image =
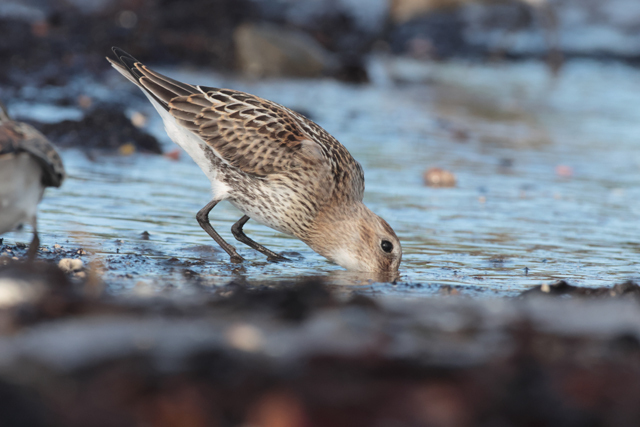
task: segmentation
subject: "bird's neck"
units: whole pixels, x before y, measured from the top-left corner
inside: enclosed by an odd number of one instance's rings
[[[333,254],[337,248],[345,246],[345,242],[359,235],[359,228],[363,217],[363,213],[367,208],[362,202],[356,201],[348,204],[333,205],[324,207],[318,214],[315,220],[305,236],[301,236],[301,239],[315,251],[324,256],[331,259]]]

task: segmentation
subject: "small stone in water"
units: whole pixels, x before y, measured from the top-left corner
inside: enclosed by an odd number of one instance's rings
[[[263,344],[263,338],[261,332],[256,328],[250,325],[242,324],[237,324],[230,327],[226,334],[227,341],[234,347],[238,349],[251,352],[259,350]]]
[[[557,165],[555,169],[556,175],[560,177],[567,178],[573,176],[573,170],[570,166],[564,165]]]
[[[127,156],[131,155],[135,153],[136,149],[135,145],[131,143],[126,143],[122,145],[121,145],[118,149],[120,155]]]
[[[454,187],[456,184],[456,178],[454,174],[450,172],[443,169],[434,167],[429,169],[424,173],[423,177],[426,185],[433,187]]]
[[[143,114],[137,111],[131,115],[131,120],[132,124],[138,128],[141,128],[145,126],[147,121],[147,117]]]
[[[83,268],[83,264],[82,260],[69,258],[64,258],[59,261],[58,267],[62,270],[67,273],[78,271]]]
[[[175,161],[179,160],[181,154],[181,150],[179,149],[175,149],[171,151],[164,154],[165,157]]]
[[[77,101],[78,105],[83,109],[85,109],[85,110],[90,108],[93,102],[92,103],[92,98],[88,96],[83,94],[83,95],[78,96]]]

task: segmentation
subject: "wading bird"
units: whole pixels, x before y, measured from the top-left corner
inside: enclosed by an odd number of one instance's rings
[[[117,60],[108,59],[116,70],[141,89],[161,116],[169,137],[189,154],[211,181],[213,198],[196,216],[200,225],[228,254],[233,262],[241,262],[244,258],[211,227],[208,214],[220,201],[227,200],[245,214],[232,226],[232,233],[237,240],[266,255],[269,260],[284,260],[282,256],[268,249],[246,236],[243,231],[244,224],[251,218],[276,230],[299,238],[319,254],[350,270],[385,273],[397,272],[402,256],[401,245],[392,228],[363,204],[364,176],[361,166],[338,141],[318,125],[286,107],[249,94],[233,90],[193,85],[180,82],[153,71],[122,50],[113,47]]]

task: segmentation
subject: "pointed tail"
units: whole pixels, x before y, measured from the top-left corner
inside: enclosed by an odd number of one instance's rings
[[[114,68],[130,81],[140,87],[143,91],[154,99],[161,106],[169,111],[168,103],[174,98],[180,96],[187,96],[196,93],[202,93],[194,86],[180,82],[165,76],[148,68],[125,51],[114,46],[112,49],[117,58],[117,61],[107,58]]]

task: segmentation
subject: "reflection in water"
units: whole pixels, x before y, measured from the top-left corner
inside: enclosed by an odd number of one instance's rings
[[[514,292],[563,277],[578,285],[601,286],[638,276],[640,193],[640,147],[639,72],[626,66],[578,62],[570,63],[552,87],[543,64],[525,63],[498,66],[432,65],[428,70],[430,84],[352,86],[332,81],[278,81],[262,82],[226,81],[210,74],[166,71],[182,80],[248,91],[303,111],[337,137],[365,167],[367,188],[365,202],[395,228],[405,248],[399,284],[370,284],[380,280],[342,271],[298,241],[250,221],[245,228],[248,235],[275,251],[286,252],[291,262],[267,263],[262,255],[240,244],[236,245],[248,262],[235,266],[198,225],[194,214],[210,200],[207,178],[185,154],[177,162],[164,157],[137,154],[129,157],[94,155],[92,161],[75,149],[62,152],[70,177],[61,191],[49,191],[41,206],[40,225],[43,244],[84,245],[119,268],[104,273],[113,280],[113,292],[121,290],[115,283],[153,282],[158,286],[182,281],[185,270],[194,270],[209,284],[221,284],[233,280],[266,281],[277,278],[294,279],[303,276],[326,276],[331,283],[366,285],[377,292],[412,295],[434,292],[443,284],[465,287],[469,291]],[[433,166],[455,172],[458,184],[455,188],[429,188],[422,185],[422,172]],[[242,215],[226,202],[216,208],[211,220],[226,240],[233,241],[229,228]],[[158,118],[142,98],[136,107],[151,116],[149,128],[172,149]],[[572,174],[557,174],[557,165],[566,165]],[[142,239],[141,232],[148,231],[150,240]]]

